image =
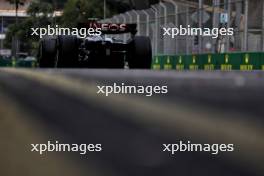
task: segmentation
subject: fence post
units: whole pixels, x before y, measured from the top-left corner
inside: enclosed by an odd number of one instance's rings
[[[231,15],[231,10],[232,0],[228,0],[227,3],[228,3],[227,6],[227,12],[228,16],[227,29],[231,28],[230,27]],[[230,37],[231,36],[227,35],[226,45],[225,50],[225,52],[228,52],[230,47]]]
[[[164,17],[164,23],[166,26],[167,22],[167,13],[168,15],[167,10],[166,4],[165,6],[164,3],[161,2],[160,5],[164,10],[164,15],[163,13]]]
[[[141,26],[140,21],[140,16],[136,10],[132,10],[131,12],[132,12],[136,15],[136,19],[137,27],[138,35],[141,35],[140,26]]]
[[[201,28],[202,30],[203,26],[203,0],[199,0],[199,4],[198,13],[199,11],[198,15],[199,13],[198,18],[198,24],[199,28]],[[201,54],[203,49],[203,38],[200,34],[198,38],[199,43],[198,41],[199,54]]]
[[[168,23],[167,21],[167,17],[168,13],[167,10],[167,6],[163,3],[162,2],[158,4],[160,4],[160,5],[163,9],[163,13],[164,17],[163,17],[164,19],[164,23],[163,27],[166,27]],[[163,44],[162,50],[163,54],[167,54],[166,51],[167,49],[164,43],[164,38],[162,34],[162,41],[163,39],[162,46]]]
[[[129,19],[128,23],[132,24],[133,22],[132,16],[129,12],[131,11],[127,12],[126,13],[129,18]]]
[[[189,7],[186,7],[186,26],[187,28],[190,23],[189,14]],[[186,51],[185,51],[188,56],[189,52],[189,37],[187,34],[186,39]]]
[[[248,51],[248,0],[244,0],[244,38],[243,47],[243,51]]]
[[[262,51],[264,51],[264,1],[262,1]]]
[[[166,0],[169,2],[172,4],[173,4],[174,8],[175,20],[175,27],[178,27],[178,6],[176,2],[172,0]],[[179,53],[178,52],[178,42],[177,37],[176,35],[175,46],[175,54]]]
[[[150,25],[149,27],[150,23],[150,17],[148,13],[144,10],[141,11],[146,15],[146,36],[150,36]]]
[[[219,12],[219,7],[220,3],[219,0],[213,0],[213,28],[218,28],[219,26],[219,14],[218,10]],[[212,51],[213,53],[217,51],[218,51],[217,43],[217,39],[212,39]]]
[[[158,20],[159,22],[158,17],[158,10],[155,6],[151,6],[153,11],[155,14],[156,23],[155,21],[156,26],[154,38],[155,38],[154,43],[155,43],[154,52],[156,55],[158,52],[158,36],[159,32],[158,34],[159,26]]]

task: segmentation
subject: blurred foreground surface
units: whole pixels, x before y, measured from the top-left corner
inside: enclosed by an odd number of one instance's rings
[[[264,132],[263,106],[264,102],[264,72],[189,72],[130,70],[81,70],[75,69],[55,70],[38,70],[0,69],[0,76],[0,175],[10,176],[17,175],[25,176],[48,175],[75,175],[132,176],[136,175],[149,176],[170,176],[174,175],[199,176],[256,176],[264,174],[263,164]],[[97,85],[113,85],[113,83],[132,85],[153,85],[168,86],[169,93],[164,95],[154,95],[150,97],[131,95],[113,95],[106,97],[97,93]],[[64,143],[102,143],[103,151],[99,153],[88,153],[82,156],[77,153],[50,152],[43,155],[30,152],[31,148],[30,144],[47,143],[48,140]],[[216,155],[200,152],[179,152],[174,155],[162,152],[164,143],[178,143],[179,140],[202,144],[207,143],[214,144],[231,143],[235,145],[235,151],[230,153],[220,153]]]

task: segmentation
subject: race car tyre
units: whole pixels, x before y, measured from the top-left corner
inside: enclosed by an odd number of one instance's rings
[[[131,41],[130,46],[131,44],[130,51],[128,54],[128,63],[130,68],[135,69],[150,69],[151,67],[152,57],[152,53],[151,42],[149,37],[141,36],[135,36],[133,40]]]
[[[40,69],[41,68],[50,68],[55,67],[55,62],[57,51],[56,46],[57,42],[56,38],[54,38],[48,37],[50,38],[45,38],[40,41],[39,47],[38,60]]]
[[[58,54],[56,66],[59,68],[71,68],[78,67],[78,40],[76,36],[70,36],[65,35],[61,36],[58,36]]]

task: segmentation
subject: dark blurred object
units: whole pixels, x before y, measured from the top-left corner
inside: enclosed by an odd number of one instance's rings
[[[151,6],[149,5],[155,4],[159,2],[159,0],[130,0],[130,4],[131,3],[133,4],[135,9],[139,10],[148,8]]]
[[[154,4],[159,2],[159,0],[108,0],[108,4],[111,5],[116,5],[114,6],[119,7],[119,11],[122,12],[123,12],[129,9],[135,9],[139,10],[140,9],[144,9],[150,7],[150,5]]]

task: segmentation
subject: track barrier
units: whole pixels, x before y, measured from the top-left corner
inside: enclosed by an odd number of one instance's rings
[[[0,67],[14,67],[29,68],[33,68],[37,67],[37,61],[32,61],[22,60],[24,59],[17,60],[9,58],[2,58],[0,55]]]
[[[224,70],[222,71],[237,70],[247,71],[254,70],[264,70],[264,53],[260,52],[251,52],[249,53],[233,53],[211,54],[199,54],[201,55],[196,54],[190,55],[158,55],[154,56],[152,65],[152,69],[159,70],[216,70]]]
[[[153,57],[152,65],[152,69],[157,70],[179,70],[177,71],[186,70],[209,70],[207,71],[216,70],[224,70],[222,71],[237,70],[247,71],[254,70],[264,70],[264,52],[249,52],[247,53],[233,53],[211,54],[203,54],[197,55],[199,54],[187,55],[157,55]],[[0,56],[0,67],[16,67],[33,68],[37,67],[37,61],[30,61],[18,60],[18,61],[10,59],[2,58]]]

